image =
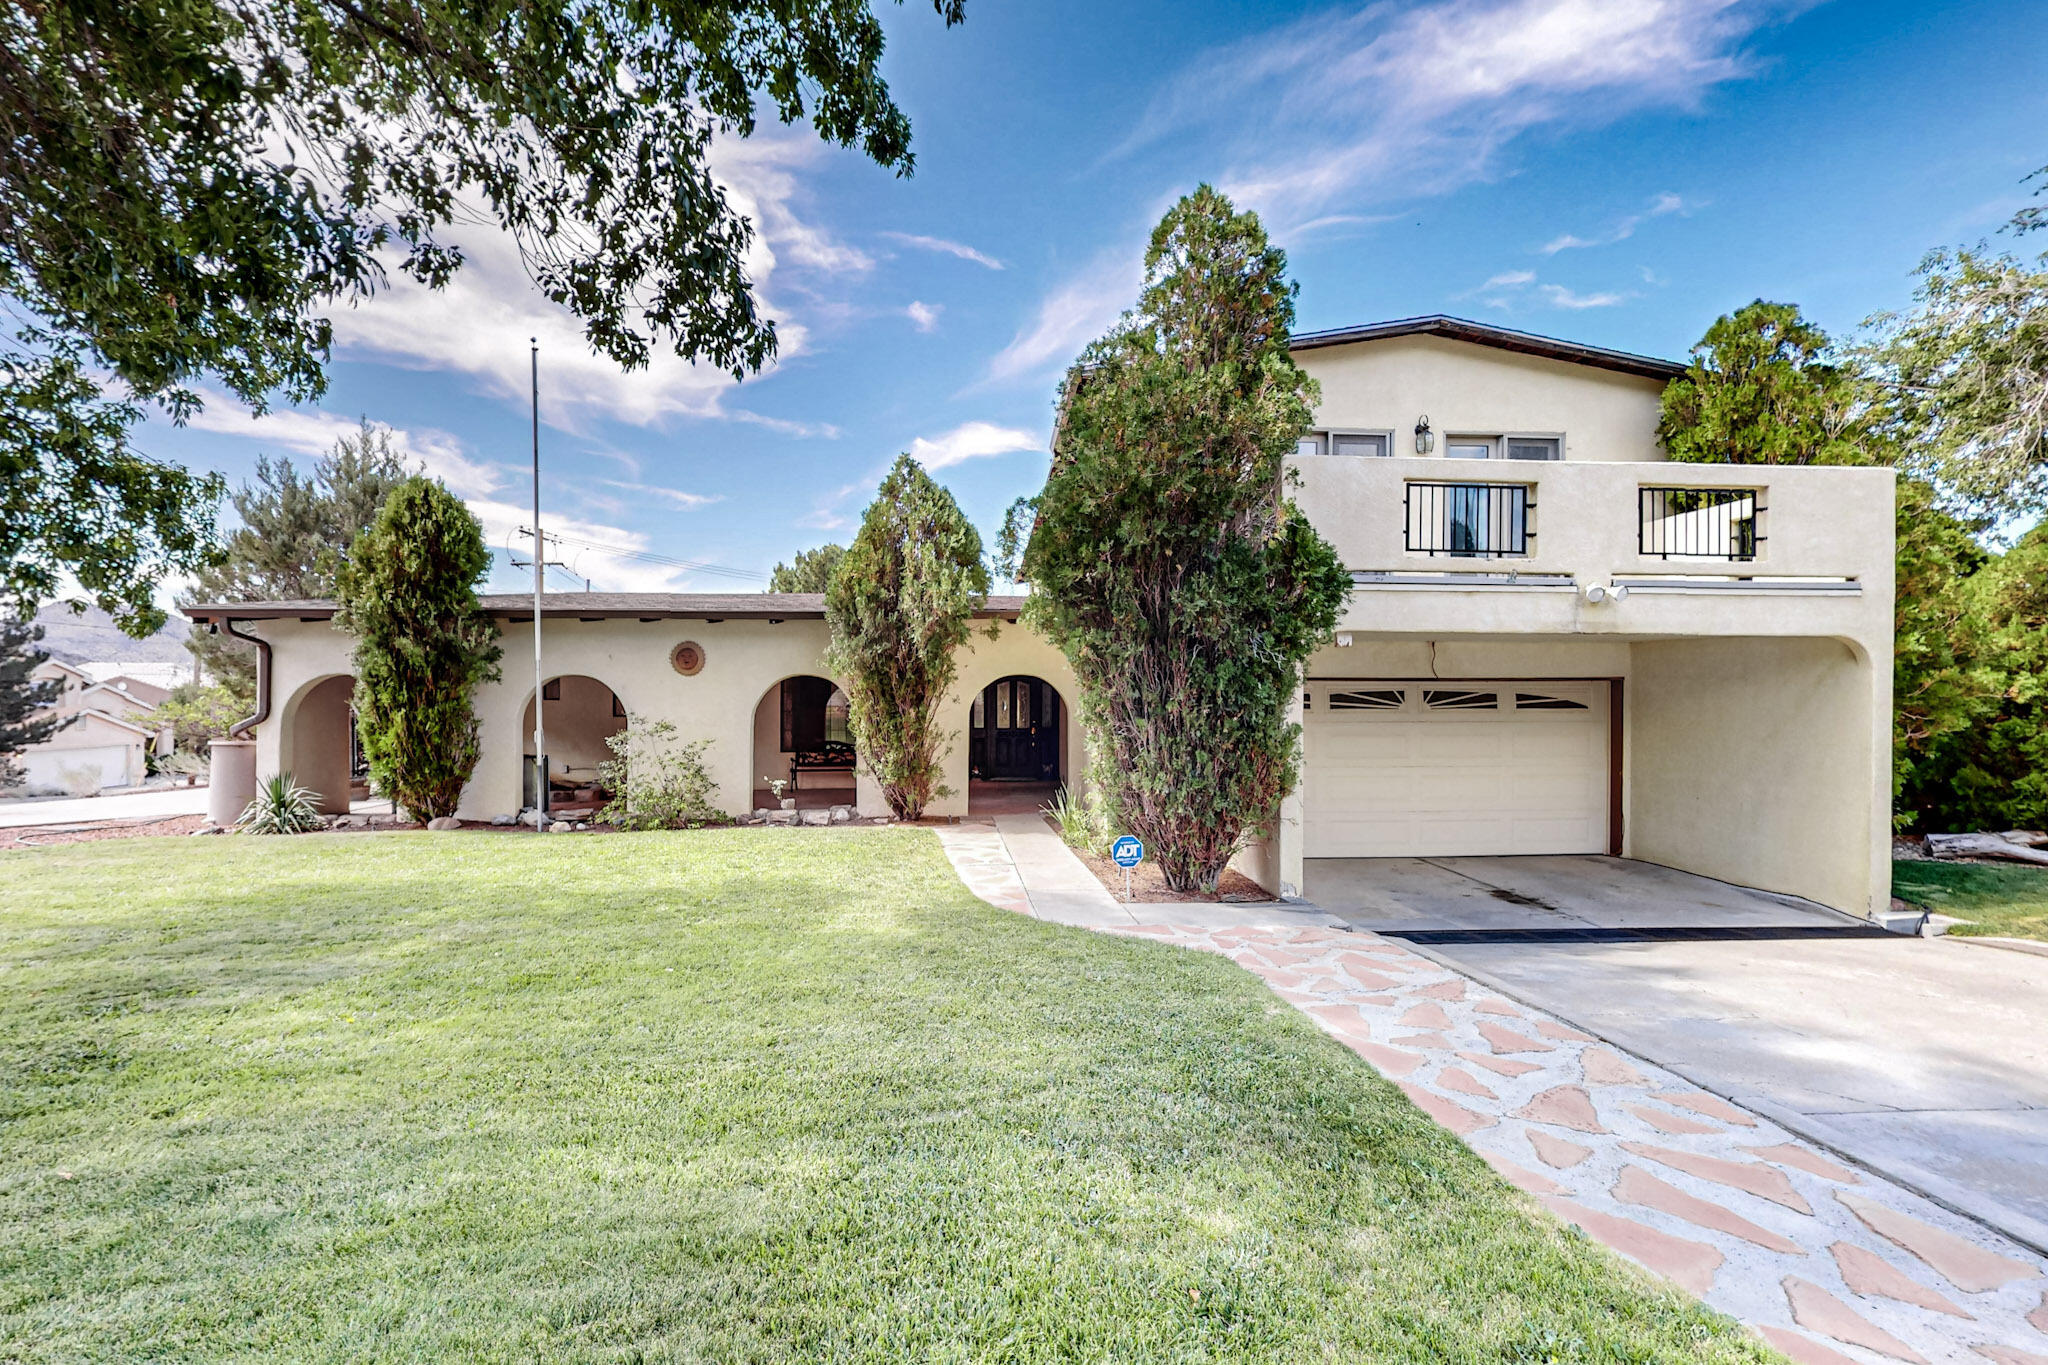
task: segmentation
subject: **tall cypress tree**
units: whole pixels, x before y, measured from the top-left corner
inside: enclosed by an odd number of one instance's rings
[[[1231,856],[1272,816],[1294,780],[1297,727],[1285,718],[1305,659],[1331,632],[1351,584],[1336,554],[1284,496],[1283,462],[1311,420],[1315,387],[1288,352],[1295,288],[1257,220],[1205,184],[1170,210],[1152,235],[1140,303],[1111,334],[1091,345],[1069,375],[1055,438],[1055,460],[1040,497],[1014,510],[1005,540],[1034,515],[1021,569],[1033,588],[1027,616],[1066,652],[1081,685],[1096,774],[1126,827],[1151,846],[1170,887],[1211,891]]]
[[[38,682],[32,672],[50,656],[36,646],[45,633],[42,626],[9,619],[0,619],[0,789],[14,785],[22,778],[17,756],[26,748],[49,737],[63,722],[48,710],[61,698],[61,682]]]
[[[478,604],[475,587],[489,571],[491,558],[480,524],[462,501],[436,482],[416,475],[395,488],[370,527],[357,539],[339,575],[339,624],[356,637],[354,660],[358,725],[374,785],[420,822],[453,813],[481,752],[472,698],[476,684],[498,677],[496,627]]]
[[[861,762],[876,779],[892,811],[901,819],[917,819],[932,799],[950,794],[939,776],[945,738],[938,711],[955,674],[954,650],[969,637],[973,616],[991,586],[978,534],[949,494],[908,454],[901,455],[866,512],[858,535],[831,576],[826,592],[826,616],[831,635],[827,665],[844,681],[850,704],[849,720]]]

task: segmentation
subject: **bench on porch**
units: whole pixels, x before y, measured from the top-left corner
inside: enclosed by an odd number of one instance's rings
[[[852,772],[857,764],[853,745],[828,740],[821,748],[795,751],[791,759],[791,790],[800,790],[800,775],[802,771],[825,772]]]

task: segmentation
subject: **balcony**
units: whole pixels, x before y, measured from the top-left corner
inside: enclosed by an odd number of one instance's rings
[[[1335,545],[1360,588],[1349,615],[1360,620],[1366,592],[1405,589],[1556,594],[1578,614],[1569,630],[1625,628],[1612,607],[1623,598],[1682,595],[1769,599],[1783,605],[1793,598],[1864,598],[1889,618],[1893,567],[1892,473],[1876,469],[1564,461],[1554,463],[1311,456],[1292,461],[1302,480],[1293,495],[1316,528]],[[1639,609],[1625,627],[1686,629],[1687,616]],[[1771,624],[1723,616],[1716,634],[1749,628],[1778,633]],[[1610,605],[1604,624],[1585,610],[1602,602]],[[1849,634],[1867,635],[1872,622],[1863,622]]]

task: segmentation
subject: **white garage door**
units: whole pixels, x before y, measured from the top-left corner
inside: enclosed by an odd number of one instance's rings
[[[1337,857],[1604,853],[1608,850],[1609,768],[1609,684],[1602,682],[1352,682],[1309,684],[1304,717],[1304,854],[1309,857]]]

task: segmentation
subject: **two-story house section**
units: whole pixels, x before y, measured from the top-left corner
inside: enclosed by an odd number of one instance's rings
[[[1298,504],[1339,551],[1357,585],[1331,644],[1314,655],[1296,705],[1303,730],[1304,779],[1238,864],[1271,891],[1315,897],[1352,859],[1432,855],[1621,854],[1870,915],[1887,905],[1893,476],[1886,470],[1669,463],[1654,434],[1671,363],[1442,317],[1298,336],[1295,354],[1321,386],[1320,406],[1293,462]],[[550,808],[593,802],[611,734],[636,716],[673,722],[683,740],[711,740],[706,763],[733,813],[768,803],[778,782],[799,802],[887,809],[846,732],[843,680],[829,675],[823,601],[818,594],[548,593],[541,605],[547,680],[511,666],[476,693],[482,755],[461,803],[464,819],[510,816],[549,792]],[[939,817],[1013,812],[1085,783],[1088,760],[1076,679],[1066,658],[1022,620],[1023,598],[996,597],[958,658]],[[326,601],[194,605],[187,614],[262,643],[251,744],[213,746],[219,819],[232,819],[260,773],[292,772],[334,812],[347,811],[354,771],[351,644]],[[524,593],[482,598],[512,654],[530,649],[535,603]],[[544,714],[548,754],[537,756],[535,724]]]
[[[1322,389],[1314,423],[1293,462],[1296,501],[1351,569],[1355,587],[1334,642],[1312,658],[1302,696],[1303,782],[1283,808],[1264,873],[1313,897],[1346,858],[1617,853],[1869,914],[1888,897],[1894,476],[1887,470],[1669,462],[1656,437],[1662,389],[1680,365],[1443,316],[1297,336],[1294,355]]]

